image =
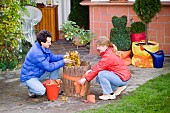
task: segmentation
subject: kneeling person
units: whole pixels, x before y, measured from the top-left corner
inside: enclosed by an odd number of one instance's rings
[[[68,55],[56,55],[52,53],[49,49],[49,48],[51,44],[51,34],[49,31],[45,30],[42,30],[38,33],[37,37],[37,41],[31,48],[27,54],[21,70],[20,77],[20,81],[26,86],[27,86],[29,91],[28,96],[33,97],[40,96],[45,94],[46,90],[42,83],[41,84],[41,80],[45,79],[47,75],[49,75],[49,79],[54,79],[54,80],[58,79],[59,73],[59,69],[65,65],[65,63],[72,63],[73,61],[69,59],[65,59],[65,57]]]
[[[117,49],[115,45],[111,43],[109,39],[106,37],[102,36],[96,41],[97,45],[97,50],[100,52],[101,58],[97,64],[92,67],[92,69],[86,72],[86,77],[79,80],[80,85],[85,83],[85,81],[90,81],[96,77],[96,82],[100,84],[101,88],[102,88],[103,94],[102,96],[99,96],[99,99],[105,100],[114,99],[124,90],[125,90],[127,82],[130,80],[131,76],[130,70],[129,70],[127,66],[124,62],[119,56],[115,54]]]

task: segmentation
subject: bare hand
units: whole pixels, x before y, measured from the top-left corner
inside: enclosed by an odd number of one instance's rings
[[[64,54],[64,58],[70,57],[69,56],[67,53],[65,56]]]
[[[65,58],[64,61],[66,63],[73,63],[75,61]]]

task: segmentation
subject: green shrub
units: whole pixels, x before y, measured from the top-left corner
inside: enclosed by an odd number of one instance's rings
[[[82,28],[86,29],[87,31],[89,28],[89,6],[84,6],[80,5],[80,2],[83,0],[71,0],[71,11],[69,15],[68,20],[76,22],[76,24]]]
[[[118,16],[113,16],[112,19],[112,23],[114,27],[115,28],[123,31],[126,30],[127,21],[127,17],[124,15],[120,18],[116,17]]]
[[[131,24],[131,32],[136,33],[140,33],[145,32],[145,28],[146,28],[145,24],[142,22],[135,22]]]
[[[118,50],[121,51],[126,51],[131,49],[131,45],[130,34],[130,28],[125,26],[128,24],[127,23],[127,17],[125,16],[123,16],[119,18],[117,16],[113,16],[112,19],[112,23],[114,27],[114,28],[111,29],[110,34],[110,41],[117,46]]]
[[[3,71],[7,70],[7,69],[11,70],[17,67],[22,58],[21,54],[22,52],[22,48],[20,48],[25,46],[22,46],[22,41],[24,41],[25,40],[22,33],[22,27],[21,23],[22,17],[21,11],[24,10],[24,5],[28,4],[32,4],[32,1],[28,0],[21,0],[23,1],[17,0],[12,0],[12,3],[11,0],[2,0],[0,3],[1,8],[1,12],[3,12],[0,16],[0,62],[0,70]]]

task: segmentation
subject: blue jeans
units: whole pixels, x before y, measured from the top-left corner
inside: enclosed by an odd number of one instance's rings
[[[40,95],[44,95],[46,91],[46,88],[44,86],[41,82],[41,80],[44,80],[49,74],[49,78],[47,79],[54,79],[54,80],[58,79],[59,74],[59,70],[59,69],[52,72],[46,72],[39,78],[32,78],[22,83],[24,84],[24,85],[28,87],[29,91],[35,94]]]
[[[109,94],[114,92],[112,91],[115,91],[118,87],[123,86],[125,86],[127,83],[127,81],[125,82],[120,79],[119,76],[112,72],[105,70],[104,71],[100,71],[97,76],[96,79],[96,81],[99,85],[100,83],[101,89],[102,87],[103,94]]]

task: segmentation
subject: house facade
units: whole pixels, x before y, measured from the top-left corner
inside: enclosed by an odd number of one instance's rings
[[[89,6],[89,16],[90,24],[89,22],[90,30],[92,31],[96,34],[97,38],[96,39],[101,36],[106,36],[110,38],[110,31],[112,27],[113,29],[112,21],[111,23],[112,16],[117,16],[119,17],[126,14],[128,21],[127,27],[128,25],[129,27],[133,19],[134,23],[136,21],[140,21],[136,14],[133,10],[132,7],[135,0],[129,0],[126,2],[110,2],[110,0],[82,0],[81,5],[85,6]],[[165,54],[169,56],[170,56],[170,31],[169,33],[170,25],[170,0],[161,0],[162,2],[162,8],[160,12],[153,18],[151,23],[149,25],[149,40],[156,41],[160,44],[160,49],[164,50]],[[71,8],[70,4],[71,0],[53,0],[53,4],[58,6],[58,29],[60,32],[60,27],[62,23],[66,20],[70,12],[70,8]],[[96,45],[95,40],[93,40],[90,45],[90,54],[98,54],[97,50],[96,49]],[[37,3],[42,3],[46,4],[46,0],[36,0]],[[63,38],[61,33],[58,34],[60,34],[59,39]]]
[[[132,8],[134,1],[120,2],[113,2],[105,1],[99,0],[101,1],[95,1],[85,0],[80,3],[80,4],[84,6],[89,6],[89,12],[90,18],[89,16],[90,21],[89,26],[90,24],[90,30],[94,32],[97,36],[97,38],[96,39],[101,36],[106,36],[110,38],[110,31],[112,27],[113,29],[112,21],[111,23],[112,16],[116,16],[121,17],[122,15],[126,15],[128,20],[128,22],[127,26],[130,26],[131,20],[136,21],[140,21],[136,14],[133,10]],[[170,56],[170,31],[169,33],[170,25],[170,2],[163,2],[162,0],[162,8],[160,12],[153,18],[151,23],[149,25],[149,39],[153,41],[157,41],[160,45],[160,49],[164,50],[165,54],[168,56]],[[98,54],[97,50],[96,49],[96,45],[95,41],[97,40],[93,40],[91,43],[90,50],[90,54]]]

